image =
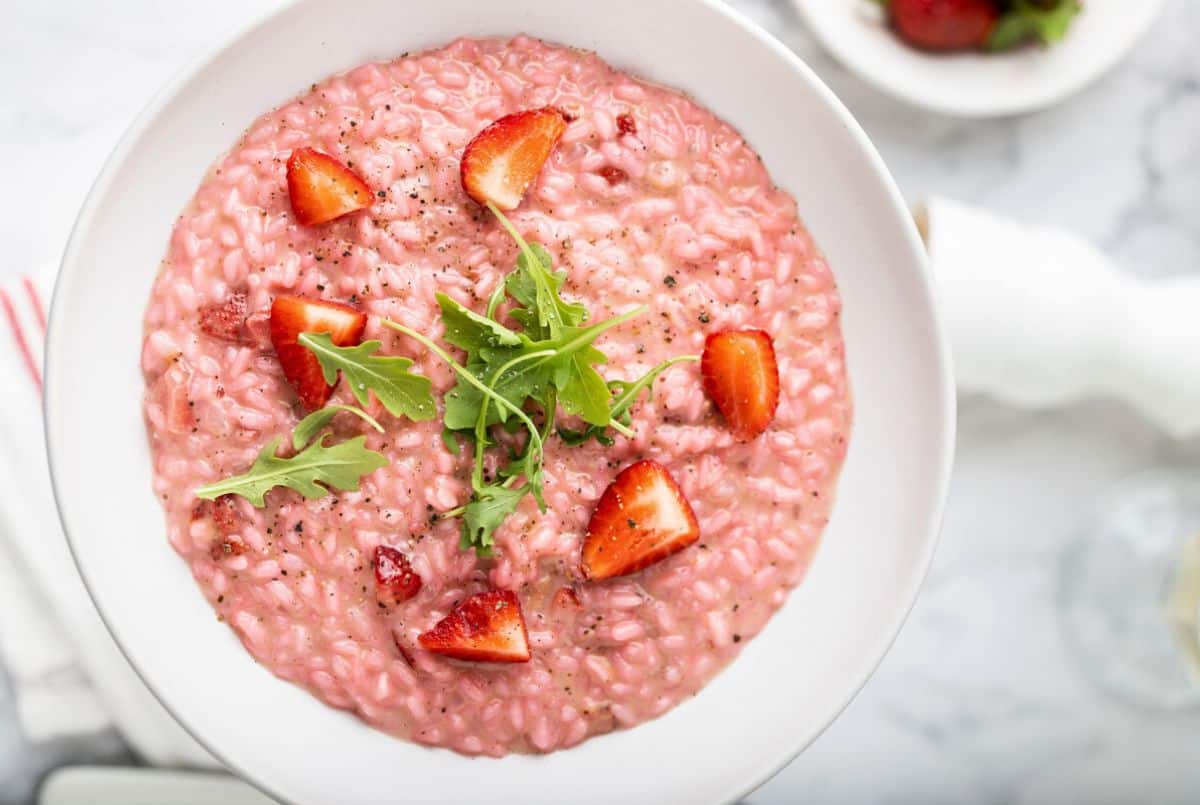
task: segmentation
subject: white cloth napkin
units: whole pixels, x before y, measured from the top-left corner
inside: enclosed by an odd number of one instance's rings
[[[0,422],[0,572],[0,660],[12,678],[17,714],[25,734],[32,741],[89,733],[114,726],[144,759],[156,765],[218,766],[215,760],[188,736],[151,695],[117,649],[94,608],[71,559],[53,501],[43,437],[41,398],[41,372],[47,301],[55,274],[49,269],[36,277],[23,276],[0,283]]]
[[[1065,404],[1079,398],[1103,396],[1125,401],[1173,437],[1182,438],[1200,433],[1200,274],[1146,280],[1124,271],[1094,245],[1068,231],[1016,222],[948,199],[934,198],[916,213],[927,243],[939,304],[953,353],[959,391],[983,392],[1020,407],[1039,408]]]

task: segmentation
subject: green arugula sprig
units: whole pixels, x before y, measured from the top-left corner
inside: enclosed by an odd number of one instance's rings
[[[285,458],[277,455],[282,437],[277,437],[265,446],[247,472],[197,489],[195,493],[198,498],[212,500],[227,494],[241,495],[258,508],[265,506],[265,494],[275,487],[288,487],[312,500],[329,494],[330,487],[345,491],[357,491],[362,477],[386,465],[388,460],[381,454],[365,448],[365,436],[359,436],[334,445],[326,445],[327,433],[314,440],[331,422],[338,413],[345,412],[356,415],[378,432],[384,432],[381,424],[364,411],[347,405],[331,405],[307,415],[293,430],[292,443],[297,455]]]
[[[630,410],[642,391],[649,389],[661,374],[674,365],[699,360],[698,356],[686,355],[670,359],[659,364],[637,380],[631,381],[614,380],[608,382],[608,387],[613,397],[610,412],[613,424],[626,426],[631,425],[632,419]],[[606,428],[592,425],[582,431],[559,427],[558,436],[566,443],[573,446],[582,444],[593,438],[602,445],[611,446],[614,442]]]
[[[258,507],[265,506],[265,493],[278,486],[288,487],[311,499],[327,495],[331,488],[357,491],[361,477],[389,463],[382,454],[366,449],[363,436],[333,445],[326,444],[328,434],[316,439],[338,413],[347,412],[357,416],[378,432],[384,432],[383,426],[363,410],[352,406],[332,404],[309,414],[293,428],[292,443],[296,456],[278,457],[278,447],[283,438],[277,437],[264,448],[248,472],[196,489],[197,498],[214,499],[225,494],[240,494]],[[436,412],[429,378],[408,372],[414,361],[401,357],[375,355],[382,342],[370,341],[351,347],[339,347],[327,333],[302,333],[297,340],[310,350],[320,363],[326,382],[334,384],[340,371],[356,399],[365,407],[372,391],[390,413],[417,421],[434,419]]]
[[[200,498],[213,500],[226,494],[239,494],[261,509],[264,505],[266,493],[277,486],[286,486],[313,500],[329,494],[331,488],[346,491],[358,490],[361,477],[389,464],[384,455],[365,448],[365,435],[329,446],[325,445],[327,434],[291,458],[278,457],[277,452],[282,437],[276,437],[265,447],[247,472],[198,489],[195,494]]]
[[[1005,50],[1029,41],[1036,41],[1043,45],[1051,45],[1065,37],[1074,19],[1083,9],[1082,3],[1077,0],[1012,0],[993,29],[986,46],[992,50]]]
[[[297,341],[310,350],[321,365],[325,381],[331,385],[336,384],[340,370],[356,400],[363,406],[369,405],[369,392],[372,391],[388,411],[395,416],[405,416],[414,421],[430,420],[436,417],[436,409],[431,391],[430,378],[408,372],[414,361],[404,357],[376,355],[382,344],[377,340],[366,341],[355,346],[344,347],[334,344],[328,333],[301,333]]]
[[[599,323],[585,324],[589,314],[583,305],[561,297],[566,273],[554,271],[550,255],[539,243],[528,244],[499,209],[487,205],[520,249],[516,267],[489,298],[485,314],[474,312],[444,294],[438,294],[446,341],[466,354],[462,363],[425,335],[387,319],[383,324],[418,341],[450,366],[459,379],[444,399],[444,438],[449,448],[457,452],[459,436],[473,442],[472,496],[466,504],[441,515],[462,518],[461,547],[489,556],[496,530],[529,494],[544,512],[542,461],[546,442],[554,432],[558,409],[581,419],[587,427],[582,431],[558,430],[568,444],[579,444],[591,438],[610,445],[609,429],[632,437],[630,409],[640,393],[670,366],[699,357],[685,356],[666,361],[635,381],[606,381],[595,368],[608,360],[594,342],[607,331],[645,312],[641,306]],[[506,461],[489,480],[484,473],[486,449],[497,444],[493,428],[501,425],[516,435],[523,429],[526,437],[519,448],[507,448]],[[519,331],[506,326],[497,315],[501,304],[510,296],[514,303],[507,315],[521,327]],[[531,407],[541,420],[540,427],[529,413]]]
[[[298,451],[311,442],[318,433],[330,424],[336,415],[343,412],[352,414],[360,418],[369,426],[380,433],[385,433],[384,428],[376,419],[360,409],[353,406],[338,404],[330,404],[325,407],[309,414],[294,427],[292,436],[293,448]]]

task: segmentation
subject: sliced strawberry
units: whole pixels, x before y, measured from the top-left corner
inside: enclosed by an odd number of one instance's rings
[[[598,168],[597,173],[602,177],[611,185],[615,185],[628,179],[628,174],[621,168],[609,165]]]
[[[216,539],[212,544],[210,550],[210,556],[215,562],[230,557],[243,555],[250,547],[239,536],[233,535],[224,535]]]
[[[321,408],[331,395],[333,387],[326,383],[319,361],[307,348],[297,342],[302,333],[328,333],[334,343],[340,346],[352,346],[360,343],[367,317],[358,310],[343,304],[294,296],[276,297],[271,309],[270,326],[271,340],[285,375],[304,405],[310,410]]]
[[[243,330],[244,336],[243,343],[264,349],[270,345],[270,310],[257,312],[246,317]]]
[[[552,600],[552,604],[554,608],[570,610],[577,609],[581,606],[581,602],[575,589],[570,586],[562,586],[556,592]]]
[[[542,168],[567,126],[564,114],[553,106],[524,111],[500,118],[479,132],[465,148],[461,162],[461,182],[467,194],[482,205],[490,201],[502,210],[513,210],[519,205],[526,190]]]
[[[1000,16],[997,0],[890,0],[888,11],[892,27],[903,40],[916,47],[934,51],[947,51],[979,48],[987,44]]]
[[[233,293],[225,301],[209,304],[199,310],[199,329],[207,335],[217,339],[236,343],[242,341],[247,315],[247,298],[245,293]]]
[[[743,441],[749,441],[763,432],[773,419],[778,403],[780,386],[777,365],[771,336],[760,330],[718,332],[707,337],[702,357],[701,368],[705,390],[724,416],[736,436]]]
[[[239,509],[236,495],[228,494],[219,497],[211,503],[211,516],[219,532],[224,535],[228,535],[239,532],[245,524],[243,516]]]
[[[663,466],[650,460],[641,460],[622,470],[604,492],[590,520],[582,549],[582,571],[589,580],[602,580],[634,573],[691,545],[699,539],[699,525],[691,508],[675,481]]]
[[[308,226],[322,224],[369,206],[373,202],[372,192],[364,180],[345,165],[328,155],[310,148],[300,148],[293,151],[287,163],[287,182],[291,205],[296,218],[302,224]]]
[[[413,598],[421,589],[422,579],[413,569],[409,559],[406,555],[391,547],[381,545],[376,548],[374,556],[374,572],[376,583],[376,598],[382,604],[398,604]]]
[[[404,643],[400,635],[393,631],[393,642],[399,654],[406,664],[411,668],[415,668],[414,660],[409,650]]]
[[[494,590],[474,595],[462,602],[434,627],[419,636],[419,642],[427,650],[456,659],[485,662],[527,662],[530,658],[527,633],[520,603],[515,593],[505,590]]]
[[[237,496],[230,494],[219,496],[215,501],[197,500],[192,509],[191,520],[195,521],[210,517],[220,535],[227,535],[239,532],[244,524],[243,518],[237,503]]]

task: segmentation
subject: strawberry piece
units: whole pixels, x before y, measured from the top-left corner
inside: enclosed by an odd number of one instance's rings
[[[236,343],[242,341],[247,314],[247,298],[245,293],[235,293],[223,302],[213,303],[202,307],[199,312],[199,329],[205,334],[217,339]]]
[[[219,533],[223,535],[233,534],[239,532],[243,524],[243,519],[237,504],[237,496],[230,494],[219,496],[215,501],[197,500],[192,509],[191,518],[193,522],[207,517],[211,518]]]
[[[257,312],[246,317],[243,330],[245,337],[243,343],[262,349],[270,346],[270,310]]]
[[[616,118],[618,132],[622,135],[637,135],[637,125],[635,120],[631,114],[627,113],[621,113]]]
[[[527,633],[520,603],[515,593],[505,590],[493,590],[471,596],[462,602],[430,630],[421,634],[418,639],[422,646],[432,652],[460,660],[487,662],[527,662],[530,658]]]
[[[609,165],[598,168],[597,173],[605,179],[609,185],[615,185],[628,179],[628,174],[621,168]]]
[[[228,494],[219,497],[211,503],[211,516],[219,532],[224,535],[228,535],[239,532],[244,524],[243,516],[239,510],[236,495]]]
[[[210,551],[210,556],[215,562],[233,556],[239,556],[244,554],[249,548],[248,544],[239,537],[235,535],[224,535],[213,541]]]
[[[408,557],[394,548],[380,545],[376,548],[374,556],[374,572],[376,583],[376,597],[379,602],[385,604],[398,604],[415,597],[422,587],[422,579],[413,569]]]
[[[577,609],[581,606],[581,602],[575,589],[570,586],[562,586],[556,592],[552,600],[552,604],[553,608],[570,610]]]
[[[219,534],[210,545],[210,556],[216,562],[232,556],[239,556],[249,551],[249,546],[239,534],[245,524],[245,520],[239,508],[236,495],[228,494],[219,497],[213,501],[199,501],[193,510],[193,520],[206,515],[210,516]]]
[[[415,668],[414,660],[411,653],[408,649],[399,635],[393,632],[393,643],[396,648],[398,653],[405,663],[411,668]]]
[[[480,204],[491,202],[504,211],[515,209],[520,203],[526,190],[539,173],[567,126],[567,120],[561,111],[552,106],[523,111],[500,118],[479,132],[465,148],[461,162],[461,182],[466,193]]]
[[[332,394],[333,387],[326,383],[319,361],[309,350],[298,342],[299,334],[317,332],[328,333],[337,346],[353,346],[359,344],[366,324],[366,316],[354,308],[338,303],[293,296],[276,297],[271,309],[270,324],[270,337],[284,373],[303,404],[310,410],[321,408]]]
[[[691,545],[699,539],[699,526],[691,507],[674,480],[663,466],[650,460],[641,460],[622,470],[604,492],[589,522],[582,549],[582,568],[584,576],[591,580],[602,580],[634,573]]]
[[[890,0],[888,11],[892,27],[903,40],[918,48],[934,51],[947,51],[980,48],[986,44],[998,21],[1000,13],[995,0]]]
[[[328,155],[310,148],[300,148],[293,151],[287,163],[287,182],[290,201],[296,219],[305,226],[322,224],[371,205],[373,199],[371,190],[363,179],[342,163]]]
[[[771,336],[760,330],[728,331],[708,335],[702,357],[701,368],[705,390],[724,416],[736,437],[748,442],[762,433],[773,419],[778,403],[780,386],[777,365]]]

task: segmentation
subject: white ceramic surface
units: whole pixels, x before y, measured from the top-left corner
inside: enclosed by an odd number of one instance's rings
[[[614,0],[605,4],[536,0],[480,5],[470,0],[443,0],[434,6],[390,0],[304,1],[271,15],[169,86],[125,135],[90,195],[68,246],[52,312],[46,379],[47,431],[59,504],[77,562],[110,629],[147,683],[192,733],[235,769],[283,800],[299,803],[450,802],[561,802],[565,791],[577,802],[696,803],[732,801],[774,773],[828,725],[864,682],[895,636],[930,562],[948,479],[953,438],[954,404],[946,348],[934,315],[921,249],[904,205],[874,150],[844,108],[792,53],[712,0]],[[209,165],[257,115],[331,72],[464,35],[507,34],[523,32],[596,50],[619,67],[686,90],[740,128],[789,192],[833,265],[845,300],[844,327],[858,414],[835,514],[810,576],[745,654],[698,696],[656,721],[548,756],[476,760],[395,740],[316,700],[257,666],[210,609],[164,538],[162,513],[153,497],[140,409],[141,310],[173,222]]]
[[[1166,0],[1084,0],[1085,9],[1075,20],[1067,36],[1051,48],[1024,47],[1001,53],[930,54],[905,45],[886,27],[881,9],[871,0],[792,0],[816,37],[844,65],[867,82],[905,102],[945,114],[972,118],[1003,116],[1032,111],[1059,102],[1101,76],[1121,60],[1145,34],[1164,7]]]
[[[68,766],[53,772],[39,790],[38,805],[275,805],[269,799],[248,785],[225,774],[94,766]]]

